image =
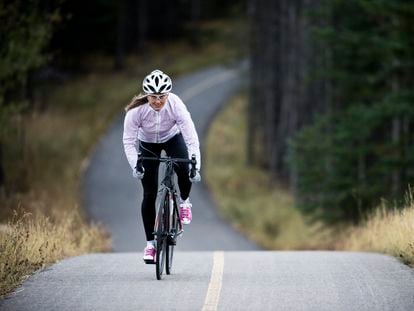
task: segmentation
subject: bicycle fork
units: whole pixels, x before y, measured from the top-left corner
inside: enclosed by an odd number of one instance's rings
[[[177,237],[183,233],[183,232],[177,205],[177,197],[175,193],[171,192],[169,192],[169,197],[170,211],[169,209],[170,216],[169,214],[170,226],[171,230],[169,232],[168,238],[170,245],[176,245],[176,241]]]

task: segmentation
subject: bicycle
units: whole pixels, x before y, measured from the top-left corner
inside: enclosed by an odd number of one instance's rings
[[[174,166],[178,163],[187,163],[191,164],[190,177],[194,177],[196,173],[196,159],[194,154],[191,159],[174,158],[168,157],[145,157],[139,152],[136,167],[137,171],[143,172],[143,160],[156,161],[166,164],[166,170],[158,191],[157,209],[156,218],[154,226],[154,235],[156,243],[156,255],[155,262],[145,262],[156,265],[156,274],[157,280],[161,280],[165,265],[166,274],[171,275],[174,250],[178,238],[183,232],[183,227],[180,219],[178,207],[178,194],[174,178]]]

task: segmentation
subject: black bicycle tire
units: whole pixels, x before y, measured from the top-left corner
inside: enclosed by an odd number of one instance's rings
[[[157,220],[158,218],[158,223],[156,235],[157,252],[156,255],[156,274],[157,280],[161,280],[165,264],[166,259],[167,237],[165,233],[168,229],[168,204],[169,204],[167,196],[167,192],[163,194],[158,211]]]
[[[174,249],[175,244],[168,243],[167,247],[166,258],[166,273],[167,275],[171,274],[173,261]],[[171,229],[173,229],[174,234],[177,234],[179,227],[177,216],[177,210],[176,202],[174,202],[173,210],[171,220]]]

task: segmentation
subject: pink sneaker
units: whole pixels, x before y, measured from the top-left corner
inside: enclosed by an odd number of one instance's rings
[[[192,217],[192,213],[191,211],[192,205],[188,198],[186,200],[181,202],[180,205],[180,218],[182,223],[186,225],[191,223]]]
[[[144,249],[144,253],[143,260],[147,263],[154,263],[156,258],[156,251],[155,247],[151,246],[153,247],[147,247]]]

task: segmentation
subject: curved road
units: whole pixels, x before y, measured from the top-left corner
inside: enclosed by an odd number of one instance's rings
[[[140,188],[129,175],[129,167],[123,154],[121,142],[122,116],[97,146],[84,182],[86,193],[85,198],[90,216],[104,222],[112,233],[115,252],[110,254],[92,254],[67,259],[33,275],[20,287],[0,303],[0,310],[316,310],[414,310],[414,271],[390,256],[367,253],[310,251],[306,252],[291,252],[261,251],[253,244],[225,225],[216,215],[212,201],[203,185],[196,186],[191,194],[194,207],[194,220],[179,243],[172,274],[156,282],[154,265],[144,265],[141,261],[144,239],[139,216],[138,200]],[[240,83],[235,71],[218,67],[196,73],[178,81],[174,89],[187,103],[197,125],[200,136],[204,136],[208,123],[225,99],[234,92]]]

